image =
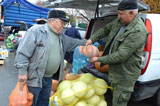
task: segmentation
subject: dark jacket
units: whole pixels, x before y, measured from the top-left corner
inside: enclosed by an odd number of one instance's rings
[[[74,28],[76,27],[72,27],[68,29],[67,29],[65,33],[67,35],[70,37],[75,38],[81,39],[80,33],[79,33],[78,29]]]

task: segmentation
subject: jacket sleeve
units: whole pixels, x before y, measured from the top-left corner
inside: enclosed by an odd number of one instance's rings
[[[85,45],[86,44],[86,40],[84,39],[82,40],[74,38],[68,37],[68,36],[63,34],[62,37],[63,35],[63,42],[64,52],[68,51],[66,52],[73,51],[75,50],[73,49],[80,45]]]
[[[107,24],[103,27],[96,31],[90,38],[92,41],[92,42],[96,42],[102,38],[108,35],[109,35],[110,32],[112,28],[112,25],[118,20],[115,20]]]
[[[35,35],[34,35],[32,30],[30,29],[28,29],[28,30],[22,40],[21,40],[19,45],[17,51],[15,59],[15,63],[14,65],[17,69],[18,70],[20,75],[28,74],[27,73],[27,69],[29,64],[29,60],[33,53],[36,45],[35,44]]]
[[[123,62],[128,59],[128,57],[132,55],[132,54],[136,49],[140,47],[142,48],[144,45],[146,40],[147,34],[144,33],[146,32],[140,32],[138,33],[133,33],[127,36],[127,37],[122,43],[117,50],[112,53],[108,55],[103,56],[98,58],[98,61],[104,64],[110,64],[119,63]]]

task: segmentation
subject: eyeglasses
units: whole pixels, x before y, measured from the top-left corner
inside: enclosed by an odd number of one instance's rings
[[[62,20],[58,18],[58,19],[55,20],[58,22],[60,22],[63,26],[67,25],[65,24],[67,23]]]

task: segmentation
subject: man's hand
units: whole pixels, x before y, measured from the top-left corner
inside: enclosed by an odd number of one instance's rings
[[[93,42],[89,39],[88,41],[87,39],[86,46],[88,45],[91,45],[92,43]]]
[[[98,61],[98,57],[94,57],[90,58],[89,62],[97,62]]]
[[[26,82],[27,80],[27,75],[19,75],[18,77],[18,81],[22,82]]]

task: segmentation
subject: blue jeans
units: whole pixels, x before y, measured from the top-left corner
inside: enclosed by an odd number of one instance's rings
[[[48,106],[49,102],[49,99],[51,91],[52,82],[52,78],[44,77],[42,80],[42,88],[38,87],[34,87],[28,86],[29,92],[33,94],[34,96],[33,101],[33,105],[31,106]]]

